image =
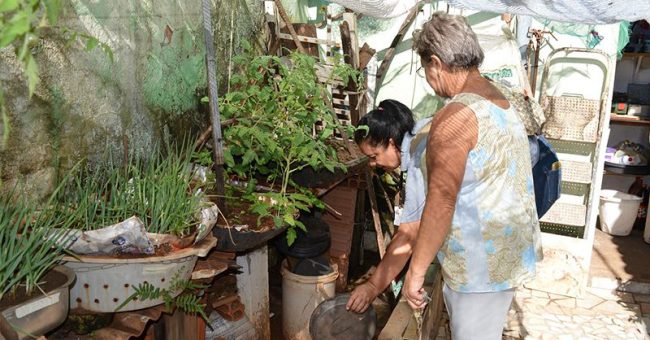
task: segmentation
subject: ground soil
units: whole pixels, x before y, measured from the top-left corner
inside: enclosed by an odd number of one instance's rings
[[[350,153],[344,140],[332,139],[325,142],[335,148],[340,162],[347,163],[356,159],[357,159],[363,155],[358,147],[354,141],[349,141],[354,154]]]
[[[226,220],[220,215],[215,227],[227,228],[236,225],[247,225],[250,231],[260,232],[270,230],[275,228],[275,225],[271,217],[265,217],[258,220],[259,216],[250,212],[250,203],[247,202],[240,198],[238,199],[231,199],[226,202],[227,207]]]
[[[15,293],[7,292],[0,301],[0,311],[5,309],[8,307],[17,305],[32,298],[41,296],[44,294],[40,291],[50,292],[62,286],[67,280],[67,276],[60,272],[51,269],[45,276],[41,278],[41,284],[39,284],[40,290],[37,287],[31,294],[27,294],[23,286],[19,286]]]

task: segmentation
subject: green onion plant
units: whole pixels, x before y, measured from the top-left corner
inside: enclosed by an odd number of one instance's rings
[[[171,151],[165,154],[158,152],[145,159],[141,157],[131,157],[126,165],[111,161],[112,157],[107,157],[108,161],[93,168],[87,167],[78,171],[65,185],[65,189],[56,197],[54,210],[58,213],[78,215],[73,227],[84,230],[94,230],[118,223],[135,215],[143,221],[148,232],[183,236],[189,234],[194,226],[198,223],[197,218],[201,205],[202,196],[193,192],[191,186],[192,177],[189,146],[180,148],[170,147]]]
[[[65,216],[45,213],[37,210],[35,204],[18,199],[13,198],[11,192],[6,192],[0,195],[0,299],[7,294],[15,294],[20,289],[24,289],[27,295],[32,294],[42,282],[43,276],[50,270],[62,259],[65,249],[73,240],[67,237],[67,230],[75,218],[74,213]]]

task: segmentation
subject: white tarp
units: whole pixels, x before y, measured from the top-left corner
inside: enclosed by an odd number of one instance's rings
[[[650,18],[650,0],[552,0],[548,1],[530,0],[447,0],[449,4],[456,7],[500,13],[508,13],[540,17],[557,21],[578,23],[599,24],[615,23],[622,21],[633,21]]]
[[[369,16],[379,18],[393,18],[401,15],[407,12],[415,6],[418,2],[418,0],[330,0],[330,2],[336,3],[352,10],[357,13],[363,14]]]
[[[543,1],[537,0],[448,0],[447,3],[455,7],[499,13],[507,13],[539,17],[559,21],[577,23],[599,24],[614,23],[625,20],[632,21],[650,18],[650,0],[547,0]],[[392,18],[408,12],[418,2],[415,0],[330,0],[358,13],[379,18]]]

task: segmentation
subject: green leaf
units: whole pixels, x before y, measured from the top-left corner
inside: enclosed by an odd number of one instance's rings
[[[112,49],[107,44],[103,43],[100,44],[100,45],[103,51],[108,57],[111,63],[115,62],[114,61],[114,55]]]
[[[227,167],[233,167],[235,164],[234,159],[231,153],[231,150],[229,149],[225,149],[224,152],[224,161]]]
[[[260,202],[253,205],[250,210],[251,212],[260,216],[261,217],[270,215],[269,214],[268,209],[268,205],[264,204]]]
[[[32,55],[28,53],[27,59],[25,65],[25,72],[27,76],[28,81],[29,95],[30,99],[33,94],[36,86],[39,81],[38,72],[38,67]]]
[[[253,159],[254,159],[256,155],[255,151],[248,149],[244,154],[242,160],[242,165],[246,165],[250,164]]]
[[[94,49],[99,43],[99,40],[94,37],[90,36],[88,36],[86,42],[85,49],[86,51],[90,51]]]
[[[47,17],[50,25],[55,25],[57,21],[62,8],[62,5],[61,0],[47,0],[49,1],[44,1]]]
[[[296,221],[292,215],[285,215],[284,218],[284,222],[290,226],[294,226],[296,225]]]
[[[297,222],[296,226],[303,230],[306,234],[307,231],[307,228],[306,227],[302,222],[298,221]]]
[[[278,228],[283,227],[283,219],[278,216],[273,216],[274,225]]]
[[[1,87],[0,89],[0,112],[2,116],[3,128],[3,137],[1,142],[0,143],[0,150],[4,150],[4,149],[7,144],[9,138],[10,130],[10,124],[8,115],[7,115],[4,103],[4,99]],[[0,188],[2,183],[0,180]]]
[[[0,34],[0,48],[6,47],[10,44],[17,38],[30,31],[30,27],[31,11],[25,10],[16,13],[6,24],[6,25]]]
[[[1,1],[0,2],[0,13],[5,12],[11,11],[17,8],[19,3],[18,4],[18,0],[3,0]]]
[[[320,139],[321,140],[325,140],[330,137],[333,133],[333,128],[332,128],[328,126],[328,127],[325,128],[321,134]]]
[[[288,246],[291,246],[294,242],[297,236],[295,229],[291,228],[287,230],[287,232],[286,237]]]

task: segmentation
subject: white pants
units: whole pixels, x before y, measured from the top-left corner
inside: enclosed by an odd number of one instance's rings
[[[448,287],[446,282],[443,287],[443,295],[446,307],[449,315],[452,340],[501,340],[504,326],[509,309],[514,296],[514,289],[499,292],[477,293],[463,293],[457,292]]]

